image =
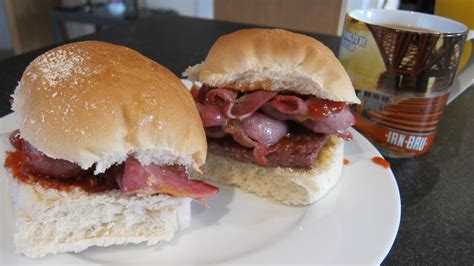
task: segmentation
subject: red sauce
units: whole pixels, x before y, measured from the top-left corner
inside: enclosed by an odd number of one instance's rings
[[[23,141],[19,136],[19,130],[16,130],[11,134],[9,138],[10,144],[16,148],[17,150],[21,150],[23,145]]]
[[[343,159],[343,164],[345,165],[347,165],[351,162],[349,160],[345,159]]]
[[[31,184],[37,183],[43,187],[46,188],[56,189],[62,191],[70,191],[78,187],[89,193],[101,192],[116,189],[120,189],[115,178],[115,174],[119,171],[123,170],[122,166],[113,167],[105,173],[97,175],[90,175],[90,174],[69,179],[54,179],[47,176],[43,176],[33,173],[31,167],[27,164],[26,155],[20,150],[12,152],[7,152],[4,166],[9,169],[14,177],[21,182]]]
[[[390,167],[390,163],[383,158],[381,157],[373,157],[372,160],[374,163],[379,165],[387,169]]]
[[[308,107],[308,115],[311,117],[320,117],[327,116],[333,113],[337,113],[341,111],[346,105],[346,103],[344,102],[339,102],[322,99],[313,97],[313,98],[309,100]]]
[[[328,116],[333,113],[339,113],[347,104],[344,102],[333,101],[314,97],[310,97],[308,103],[308,109],[307,116],[312,117],[321,117]],[[248,86],[240,86],[227,85],[221,89],[237,90],[241,92],[251,91],[255,91],[259,89],[265,90],[267,85],[264,81],[263,83],[259,83]],[[194,98],[197,102],[204,103],[203,98],[206,93],[211,90],[218,87],[212,87],[204,85],[200,88],[193,86],[191,92]]]
[[[198,102],[202,102],[199,98],[200,94],[199,96],[200,91],[201,91],[199,87],[194,84],[193,85],[191,89],[191,93],[194,99],[198,100]]]

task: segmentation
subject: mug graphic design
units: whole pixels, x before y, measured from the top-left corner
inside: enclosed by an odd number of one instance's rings
[[[436,134],[436,127],[448,99],[448,89],[453,81],[466,39],[467,31],[444,33],[426,28],[390,23],[367,23],[353,17],[349,13],[346,17],[339,54],[339,58],[347,71],[352,80],[358,96],[363,104],[352,107],[358,121],[355,127],[374,143],[385,156],[392,157],[412,157],[426,152],[430,147]]]

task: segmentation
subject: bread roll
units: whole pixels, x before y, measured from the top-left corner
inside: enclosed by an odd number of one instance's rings
[[[51,50],[36,58],[27,68],[13,95],[14,102],[13,108],[17,114],[21,136],[49,157],[71,161],[86,169],[95,164],[96,174],[103,172],[112,164],[123,162],[131,152],[142,164],[157,163],[177,163],[197,168],[204,163],[207,149],[204,130],[193,100],[189,92],[175,75],[164,67],[133,50],[125,47],[96,41],[88,41],[67,44]]]
[[[47,52],[35,59],[27,68],[13,95],[13,108],[17,116],[21,137],[48,156],[76,163],[84,169],[94,166],[95,174],[104,172],[111,165],[125,161],[128,156],[133,156],[143,164],[180,164],[198,170],[206,158],[207,146],[202,123],[191,95],[178,78],[164,67],[133,50],[121,46],[95,41],[88,41],[63,45]],[[191,217],[190,206],[191,198],[169,196],[164,194],[150,195],[124,195],[118,190],[90,193],[78,187],[63,191],[52,188],[46,188],[35,182],[24,182],[8,173],[2,173],[2,180],[6,183],[13,199],[16,222],[14,240],[17,251],[33,258],[63,252],[79,252],[91,246],[104,246],[145,242],[150,245],[163,240],[170,240],[176,231],[189,226]],[[8,142],[8,136],[4,135],[1,152],[14,149]]]
[[[335,101],[342,101],[350,103],[361,103],[356,95],[350,79],[343,67],[334,55],[331,50],[318,41],[308,36],[278,29],[244,29],[220,37],[212,46],[204,62],[187,69],[183,74],[193,81],[199,81],[210,86],[232,88],[242,91],[260,89],[276,91],[291,91],[301,94],[314,96]]]
[[[242,92],[258,90],[268,90],[286,93],[290,92],[301,95],[310,95],[320,98],[349,103],[361,103],[356,95],[349,76],[331,50],[318,41],[308,36],[279,29],[268,29],[256,28],[240,30],[220,37],[212,46],[203,62],[187,69],[183,74],[193,81],[198,81],[209,86],[237,90]],[[210,153],[205,164],[202,177],[218,181],[230,185],[234,185],[263,197],[268,197],[284,204],[293,205],[304,205],[312,203],[324,197],[337,182],[341,174],[343,161],[343,141],[331,135],[330,140],[322,149],[312,169],[305,169],[285,167],[263,167],[256,164],[238,162],[230,158]]]

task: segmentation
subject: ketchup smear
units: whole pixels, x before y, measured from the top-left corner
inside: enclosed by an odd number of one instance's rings
[[[346,103],[344,102],[339,102],[323,99],[317,98],[313,97],[315,98],[310,99],[308,105],[308,115],[312,117],[323,117],[328,116],[333,113],[337,113],[341,111],[346,105]]]
[[[20,149],[12,152],[7,152],[4,166],[9,169],[14,177],[21,182],[31,184],[36,183],[45,188],[51,188],[63,191],[70,191],[78,187],[89,193],[101,192],[110,190],[119,189],[119,187],[115,179],[114,172],[122,170],[118,167],[116,167],[105,173],[100,174],[96,176],[92,175],[86,175],[64,180],[60,179],[56,179],[34,173],[27,162],[26,156]]]
[[[379,165],[387,169],[390,167],[390,163],[383,158],[381,157],[373,157],[372,160],[374,163]]]

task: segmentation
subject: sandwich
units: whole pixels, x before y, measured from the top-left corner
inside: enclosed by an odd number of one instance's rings
[[[340,176],[343,162],[343,143],[353,137],[347,129],[356,122],[348,104],[359,103],[349,77],[330,49],[311,37],[278,29],[244,29],[222,36],[213,44],[204,62],[187,68],[183,75],[194,82],[192,93],[202,119],[208,142],[208,157],[201,177],[240,187],[246,191],[290,205],[306,205],[319,200],[336,184]]]
[[[14,243],[18,252],[33,258],[64,252],[79,252],[93,246],[106,246],[145,242],[149,245],[171,239],[176,231],[188,227],[191,219],[190,204],[193,199],[203,202],[203,198],[218,193],[218,188],[202,181],[189,179],[187,174],[191,168],[197,172],[206,159],[207,147],[203,126],[191,94],[171,71],[131,49],[116,45],[94,41],[87,41],[63,45],[39,56],[27,67],[13,95],[12,108],[16,114],[19,128],[9,136],[9,151],[5,154],[6,182],[13,198],[15,226]]]

